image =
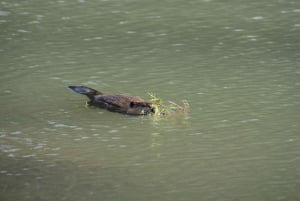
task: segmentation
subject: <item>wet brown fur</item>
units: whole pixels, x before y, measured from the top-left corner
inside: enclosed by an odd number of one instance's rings
[[[106,109],[113,112],[117,112],[125,114],[134,115],[146,115],[155,112],[153,107],[150,105],[152,105],[151,101],[147,101],[139,97],[123,95],[118,94],[108,95],[102,94],[102,93],[90,88],[82,86],[69,86],[69,88],[78,93],[86,95],[90,100],[88,103],[90,105]]]

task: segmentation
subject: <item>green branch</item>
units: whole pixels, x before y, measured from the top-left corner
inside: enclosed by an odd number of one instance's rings
[[[185,100],[181,101],[183,102],[183,105],[180,105],[172,101],[168,101],[168,104],[164,104],[162,99],[158,97],[153,93],[149,92],[148,94],[152,103],[151,107],[153,108],[155,112],[154,115],[156,116],[169,115],[173,113],[181,112],[184,113],[188,113],[189,111],[189,103]]]

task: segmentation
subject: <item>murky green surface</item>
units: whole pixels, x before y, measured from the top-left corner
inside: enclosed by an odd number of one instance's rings
[[[289,0],[238,1],[204,0],[181,1],[177,0],[163,1],[106,0],[92,1],[85,0],[73,1],[11,1],[0,1],[0,200],[6,201],[25,200],[78,200],[138,201],[143,200],[168,201],[229,200],[265,201],[286,200],[291,201],[300,199],[300,117],[300,2]],[[180,115],[158,119],[150,117],[130,117],[93,108],[84,108],[85,98],[68,90],[67,85],[85,85],[107,92],[132,94],[147,98],[147,92],[154,92],[163,99],[179,102],[184,99],[190,102],[191,112],[187,115]]]

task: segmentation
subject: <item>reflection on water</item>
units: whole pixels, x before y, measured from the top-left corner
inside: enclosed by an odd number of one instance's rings
[[[0,3],[0,56],[1,60],[0,67],[0,114],[0,200],[190,200],[250,200],[299,200],[300,164],[299,135],[299,61],[300,3],[293,1],[259,1],[251,2],[191,1],[187,2],[175,1],[166,2],[142,1],[79,1],[12,1]],[[123,93],[147,98],[147,92],[153,92],[163,99],[178,102],[187,99],[191,108],[190,114],[166,117],[158,119],[151,117],[132,117],[84,106],[85,98],[69,91],[67,85],[86,85],[109,93]]]

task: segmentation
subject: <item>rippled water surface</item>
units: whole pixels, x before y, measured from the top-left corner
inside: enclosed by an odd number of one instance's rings
[[[21,1],[0,1],[0,200],[6,201],[25,200],[88,200],[156,201],[241,200],[253,201],[300,200],[300,117],[300,2],[289,0],[222,1],[218,0],[165,1],[105,0]],[[84,106],[86,98],[67,89],[67,85],[84,85],[98,89],[103,92],[131,94],[147,98],[147,92],[153,92],[166,101],[170,100],[180,103],[182,99],[189,101],[191,113],[160,118],[148,117],[132,117]]]

